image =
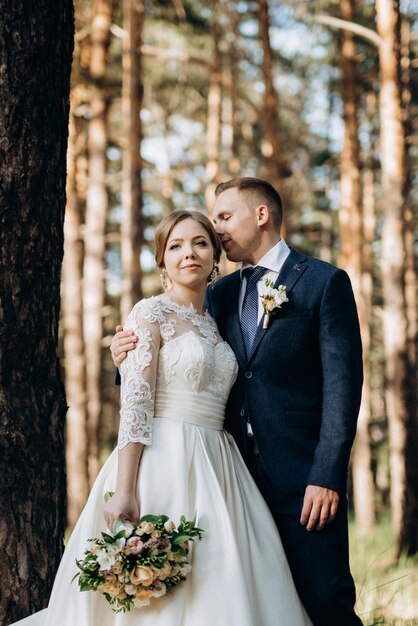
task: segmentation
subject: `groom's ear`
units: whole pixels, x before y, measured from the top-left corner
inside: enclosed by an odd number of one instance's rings
[[[267,206],[263,204],[260,204],[256,209],[256,214],[257,224],[258,226],[262,226],[266,225],[269,219],[270,213],[270,212]]]

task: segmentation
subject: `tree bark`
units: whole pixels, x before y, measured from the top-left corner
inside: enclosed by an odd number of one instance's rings
[[[91,114],[88,131],[89,176],[86,203],[83,280],[83,326],[86,364],[87,414],[87,425],[89,449],[88,454],[89,485],[93,484],[99,470],[99,449],[98,432],[101,410],[101,394],[100,390],[101,374],[102,309],[104,304],[105,246],[105,233],[108,203],[106,179],[107,121],[107,100],[104,85],[104,80],[106,69],[107,51],[110,37],[111,9],[110,1],[97,0],[91,28],[91,44],[90,73],[94,83],[92,87]]]
[[[386,400],[389,428],[392,521],[398,556],[403,551],[412,554],[418,552],[418,438],[416,414],[416,404],[411,387],[410,367],[416,370],[408,351],[408,322],[405,292],[405,267],[406,253],[404,232],[405,220],[405,158],[406,152],[400,84],[400,19],[398,2],[394,0],[376,0],[377,26],[381,41],[379,52],[381,80],[380,103],[381,136],[382,196],[384,218],[382,236],[382,277],[384,308],[384,332],[386,375]]]
[[[401,24],[401,45],[400,49],[401,59],[401,87],[405,126],[406,152],[406,160],[405,193],[406,200],[405,209],[405,220],[404,231],[406,255],[405,280],[405,291],[408,325],[408,353],[411,364],[416,363],[417,353],[417,286],[416,282],[417,268],[417,260],[415,251],[416,213],[412,205],[411,191],[412,187],[412,177],[414,169],[409,148],[412,144],[413,124],[411,113],[411,25],[406,17]],[[415,374],[414,370],[409,370],[411,375],[410,388],[416,403],[416,395]]]
[[[56,354],[60,295],[60,275],[63,250],[63,227],[65,204],[65,170],[68,124],[70,71],[73,45],[73,8],[70,0],[39,0],[35,3],[0,1],[0,56],[2,63],[0,70],[0,218],[0,442],[0,568],[2,583],[0,598],[0,623],[8,624],[46,606],[57,567],[62,553],[65,522],[65,466],[63,437],[66,403]]]
[[[218,21],[219,17],[219,2],[217,2],[213,12],[213,18],[211,31],[213,35],[213,64],[210,81],[207,108],[207,126],[206,133],[207,155],[205,178],[206,183],[205,196],[205,203],[210,217],[215,200],[214,191],[218,182],[218,176],[220,169],[221,127],[222,97],[222,57],[219,46],[221,35]]]
[[[265,161],[268,181],[276,188],[280,189],[285,169],[285,162],[283,154],[283,146],[281,140],[281,131],[279,117],[279,100],[273,79],[273,53],[270,40],[270,24],[268,0],[260,0],[259,5],[258,17],[259,25],[259,38],[263,53],[262,68],[264,87],[264,107],[261,121],[263,129],[263,138],[261,147],[261,151]]]
[[[62,277],[62,322],[64,333],[65,383],[68,406],[66,434],[67,498],[67,513],[68,529],[72,530],[86,502],[89,489],[87,455],[88,451],[87,438],[87,421],[83,332],[82,283],[83,248],[81,232],[80,204],[77,189],[77,139],[78,135],[75,116],[70,114],[69,137],[69,146],[67,158],[67,203],[64,230],[65,241]]]
[[[358,101],[356,67],[356,50],[354,36],[350,31],[342,30],[341,35],[341,92],[343,107],[344,131],[344,140],[341,158],[339,223],[340,229],[340,246],[339,265],[347,271],[350,276],[357,302],[363,342],[363,363],[366,373],[355,441],[352,458],[353,489],[356,525],[359,533],[364,536],[370,531],[375,521],[374,496],[374,486],[371,462],[372,460],[369,432],[370,412],[370,378],[368,374],[371,318],[367,315],[362,287],[362,262],[363,246],[361,174],[358,113]],[[342,18],[347,21],[353,21],[356,0],[340,0],[340,9]]]
[[[241,168],[240,154],[239,151],[240,127],[238,111],[239,97],[240,99],[239,88],[240,73],[239,60],[240,37],[239,26],[239,15],[234,6],[231,8],[227,2],[229,26],[232,38],[228,50],[228,91],[231,109],[230,124],[231,129],[230,150],[228,157],[228,171],[231,178],[238,176]]]
[[[144,7],[142,2],[138,0],[124,0],[123,7],[123,17],[125,36],[123,40],[123,59],[122,113],[124,125],[123,166],[122,196],[123,216],[121,231],[121,253],[123,278],[121,302],[121,319],[125,320],[135,303],[142,297],[140,255],[142,240],[142,212],[141,155],[140,155],[142,136],[141,114],[143,92],[141,50]]]

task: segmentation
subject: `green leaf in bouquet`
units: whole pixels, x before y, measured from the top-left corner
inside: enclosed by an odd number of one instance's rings
[[[114,493],[114,492],[109,491],[104,494],[104,502],[106,503],[113,497]]]
[[[75,581],[74,580],[80,576],[80,572],[77,572],[73,577],[71,580],[71,583]],[[78,566],[78,563],[76,560],[77,564]]]
[[[119,539],[127,537],[126,536],[126,531],[122,529],[123,530],[118,531],[117,533],[113,535],[114,542],[115,542]]]
[[[104,532],[101,532],[102,537],[105,542],[108,543],[115,543],[115,541],[114,536]]]
[[[172,544],[174,545],[178,545],[184,543],[193,538],[189,535],[185,534],[179,534],[181,535],[177,535],[173,540],[172,538]]]
[[[80,591],[89,591],[94,590],[94,587],[88,582],[84,581],[80,581],[79,588],[80,586]]]
[[[141,517],[140,522],[140,523],[149,521],[155,525],[160,525],[165,523],[169,519],[168,516],[164,515],[155,515],[149,514]]]

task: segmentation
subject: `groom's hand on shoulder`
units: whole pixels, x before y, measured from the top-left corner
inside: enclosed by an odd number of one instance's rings
[[[339,495],[336,491],[323,487],[315,485],[308,485],[306,489],[301,514],[300,523],[305,526],[308,531],[316,530],[321,531],[325,525],[332,522],[337,512],[339,500]]]
[[[134,349],[137,341],[137,337],[133,331],[124,331],[122,326],[118,325],[116,328],[116,333],[113,337],[111,342],[110,349],[114,365],[118,368],[126,357],[128,352]]]

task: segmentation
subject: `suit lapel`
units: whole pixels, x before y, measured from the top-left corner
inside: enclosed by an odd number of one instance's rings
[[[281,284],[286,285],[286,295],[289,297],[290,292],[307,268],[307,257],[306,257],[292,248],[291,251],[282,268],[274,284],[274,288],[276,288]],[[267,329],[263,328],[264,319],[265,315],[263,315],[258,325],[257,330],[249,357],[248,362],[251,360],[260,343],[266,334]],[[269,327],[275,320],[280,318],[280,309],[277,315],[271,317],[269,321]],[[282,306],[286,306],[285,302]]]

